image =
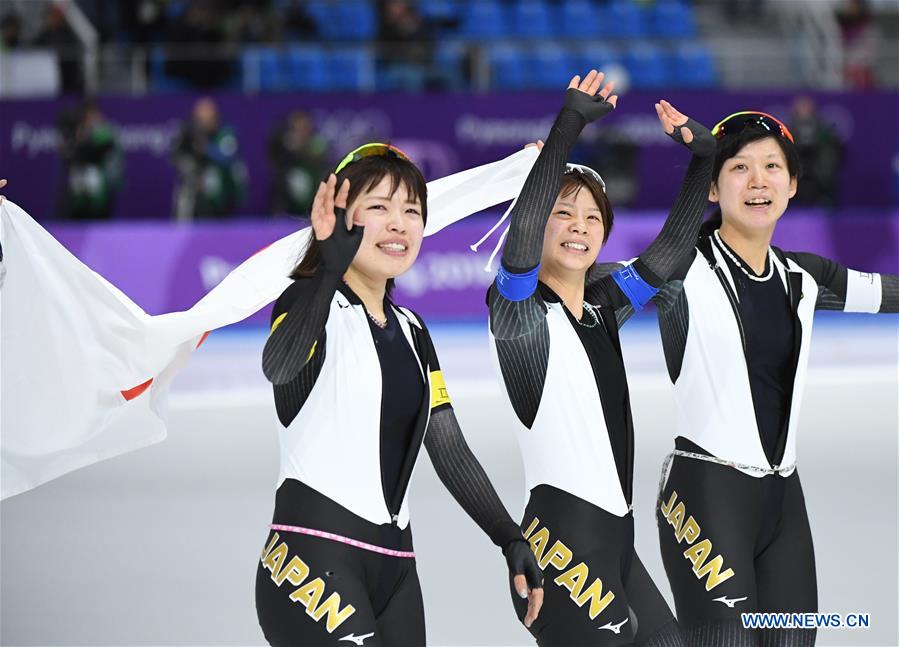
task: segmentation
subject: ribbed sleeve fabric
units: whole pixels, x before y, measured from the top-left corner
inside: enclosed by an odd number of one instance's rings
[[[899,275],[881,274],[882,288],[882,297],[881,306],[879,312],[884,313],[899,313]]]
[[[511,541],[523,539],[519,527],[512,519],[496,493],[486,474],[467,444],[451,406],[434,412],[430,419],[424,443],[439,478],[455,499],[480,528],[489,535],[495,546],[504,547]]]
[[[713,157],[701,157],[694,155],[691,160],[674,204],[662,228],[657,236],[638,258],[660,281],[655,287],[660,287],[662,282],[666,281],[695,246],[703,214],[706,209],[714,159]],[[651,282],[649,277],[643,278]]]
[[[559,113],[542,150],[530,172],[511,214],[511,223],[508,236],[503,250],[502,261],[506,269],[515,273],[522,273],[537,267],[541,258],[545,227],[558,194],[569,154],[586,122],[585,118],[575,110],[565,107]]]
[[[264,347],[262,366],[266,378],[275,385],[285,384],[295,378],[310,359],[313,346],[324,330],[333,297],[341,280],[340,275],[320,270],[313,278],[296,280],[278,299],[273,310],[273,324],[282,314],[287,314],[269,337]]]

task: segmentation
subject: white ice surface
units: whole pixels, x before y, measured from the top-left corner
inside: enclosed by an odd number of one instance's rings
[[[253,596],[255,567],[272,511],[277,452],[270,392],[258,367],[265,331],[223,331],[214,333],[175,384],[169,439],[165,443],[84,469],[1,503],[2,645],[245,645],[265,643],[256,621]],[[897,317],[818,316],[799,440],[800,469],[815,542],[820,610],[836,612],[871,612],[873,623],[868,631],[820,631],[818,645],[897,645],[897,580],[899,377],[897,373]],[[441,487],[426,457],[422,459],[412,485],[412,517],[431,645],[533,645],[514,615],[508,595],[504,559]],[[446,380],[466,437],[515,517],[521,514],[524,501],[520,460],[510,431],[501,421],[506,412],[488,357],[483,325],[432,326]],[[636,428],[635,504],[637,548],[650,573],[671,600],[658,551],[653,506],[661,461],[672,445],[672,403],[654,319],[642,317],[623,331]]]

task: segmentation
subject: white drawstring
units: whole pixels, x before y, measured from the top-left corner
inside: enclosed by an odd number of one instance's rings
[[[502,216],[479,241],[469,246],[472,251],[477,252],[480,245],[490,238],[494,233],[508,218],[517,201],[517,195],[511,203]],[[490,255],[487,263],[483,270],[488,273],[492,271],[491,267],[494,259],[500,251],[508,234],[510,226],[508,224],[499,238],[497,243]]]

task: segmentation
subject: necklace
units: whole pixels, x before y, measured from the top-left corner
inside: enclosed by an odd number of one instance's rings
[[[581,326],[587,328],[592,328],[596,327],[599,323],[599,318],[593,306],[584,301],[582,305],[583,309],[591,314],[593,320],[592,323],[582,323],[579,319],[575,318],[575,321]]]
[[[385,313],[385,319],[382,321],[377,318],[368,311],[363,304],[363,308],[367,315],[370,320],[377,326],[382,329],[386,329],[388,323],[388,319],[386,316],[386,310]],[[345,278],[346,277],[342,277],[342,282],[351,290],[352,290]]]
[[[382,329],[386,329],[388,322],[386,316],[383,321],[379,320],[366,309],[366,313],[370,320],[377,326]]]
[[[736,256],[730,250],[720,237],[719,230],[714,230],[714,236],[719,246],[730,259],[750,280],[758,282],[765,282],[770,279],[773,274],[773,262],[768,258],[768,271],[766,275],[762,277],[756,275],[747,270]]]

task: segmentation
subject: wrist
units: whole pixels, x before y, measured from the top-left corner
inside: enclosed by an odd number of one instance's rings
[[[571,147],[575,144],[579,135],[588,122],[587,118],[578,110],[565,105],[558,114],[551,130],[556,132],[564,142],[566,146]]]
[[[500,547],[504,554],[510,545],[516,541],[525,541],[521,533],[520,527],[510,519],[497,522],[491,527],[489,535],[494,545]]]

